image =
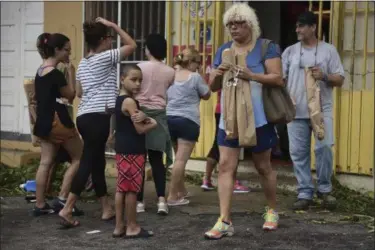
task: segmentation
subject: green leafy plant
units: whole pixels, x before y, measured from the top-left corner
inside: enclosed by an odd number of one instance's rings
[[[12,168],[7,166],[3,164],[0,165],[0,194],[3,196],[12,196],[21,195],[25,192],[19,188],[19,185],[26,182],[27,180],[31,180],[35,179],[36,172],[39,165],[39,160],[32,160],[27,165],[21,166],[17,168]],[[52,192],[58,191],[60,187],[62,182],[63,176],[67,167],[67,166],[63,164],[59,164],[55,170],[56,172],[55,177],[52,183]]]

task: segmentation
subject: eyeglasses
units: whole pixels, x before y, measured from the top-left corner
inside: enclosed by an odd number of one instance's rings
[[[235,28],[241,27],[247,22],[245,21],[230,21],[232,22],[228,22],[226,25],[227,28],[231,28],[233,26],[237,27]]]
[[[299,63],[299,67],[300,69],[304,69],[306,65],[304,66],[302,65],[301,60],[303,54],[302,47],[302,43],[300,43],[300,52]],[[318,45],[319,43],[317,42],[315,49],[314,57],[315,56],[314,64],[313,66],[309,66],[309,67],[313,67],[317,66],[317,53]]]

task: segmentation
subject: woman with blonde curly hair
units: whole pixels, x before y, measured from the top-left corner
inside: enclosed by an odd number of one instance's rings
[[[214,69],[211,73],[209,82],[213,91],[215,91],[222,88],[222,81],[218,80],[225,72],[228,68],[222,65],[222,52],[227,49],[231,49],[235,55],[246,55],[246,67],[233,66],[238,74],[238,78],[250,84],[251,101],[255,123],[256,131],[257,144],[251,148],[254,164],[259,174],[268,205],[264,216],[265,222],[262,229],[269,230],[276,230],[278,223],[278,215],[275,210],[276,202],[276,175],[272,168],[270,159],[272,147],[277,143],[277,136],[275,130],[274,125],[267,122],[264,110],[262,96],[262,86],[279,86],[283,85],[280,51],[278,46],[274,43],[270,43],[263,58],[262,57],[262,49],[264,40],[260,38],[260,29],[257,17],[254,10],[246,4],[233,4],[226,12],[223,17],[223,21],[233,40],[221,46],[216,53],[214,61]],[[217,137],[220,153],[218,186],[220,205],[220,217],[212,229],[205,233],[206,239],[219,239],[225,236],[233,236],[234,230],[230,214],[235,172],[240,152],[240,148],[238,139],[227,139],[225,129],[225,115],[223,111],[220,120],[219,129]],[[225,101],[225,96],[222,90],[221,97],[222,111]]]
[[[175,154],[175,160],[173,165],[171,181],[168,199],[168,206],[186,205],[190,201],[186,199],[187,193],[184,183],[185,166],[199,137],[200,127],[200,119],[199,106],[201,98],[206,100],[210,98],[211,92],[203,77],[197,72],[200,67],[201,58],[198,51],[194,49],[187,48],[175,57],[175,63],[180,67],[176,72],[174,82],[168,89],[167,94],[167,116],[168,126],[172,142],[174,146]]]

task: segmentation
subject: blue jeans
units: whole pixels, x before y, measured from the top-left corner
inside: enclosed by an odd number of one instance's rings
[[[311,168],[311,135],[312,131],[310,119],[296,119],[287,125],[288,129],[289,145],[290,153],[294,168],[294,172],[298,182],[298,199],[312,199],[314,194],[314,186],[312,181]],[[325,135],[324,139],[320,141],[315,137],[315,151],[317,182],[317,190],[321,193],[328,193],[332,191],[332,187],[331,178],[333,170],[333,158],[332,147],[334,143],[333,126],[333,119],[331,115],[324,115]]]

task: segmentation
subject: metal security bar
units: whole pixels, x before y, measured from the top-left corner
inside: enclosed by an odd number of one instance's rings
[[[154,1],[150,2],[142,1],[104,1],[98,2],[85,2],[85,20],[95,20],[96,17],[100,16],[116,23],[133,37],[137,44],[136,52],[128,57],[126,61],[122,61],[117,67],[118,71],[118,76],[117,81],[120,86],[120,66],[123,64],[135,64],[145,60],[146,58],[144,50],[146,38],[150,33],[157,33],[164,34],[165,30],[165,16],[166,8],[165,10],[166,2],[164,1]],[[121,48],[121,41],[118,35],[113,37],[113,47]],[[107,147],[106,152],[111,155],[115,152]],[[111,122],[111,129],[115,130],[114,121],[113,119]],[[84,51],[87,53],[87,46],[85,45]]]
[[[373,175],[374,157],[374,133],[373,129],[374,123],[374,37],[368,34],[373,34],[374,26],[374,2],[342,2],[342,27],[343,37],[351,37],[351,40],[343,40],[342,55],[346,77],[346,82],[342,90],[341,105],[340,109],[343,123],[340,133],[347,135],[340,145],[341,149],[339,161],[340,169],[343,172],[359,174]]]
[[[118,2],[116,1],[107,1],[105,2],[93,1],[91,2],[86,2],[84,3],[85,21],[90,20],[95,20],[96,17],[102,17],[113,22],[117,23],[118,21]],[[117,46],[117,42],[116,37],[114,37],[112,43],[113,43],[113,47],[116,48]],[[84,49],[85,55],[88,51],[86,44],[84,45]]]
[[[345,76],[345,82],[343,88],[334,88],[334,131],[335,135],[334,158],[334,164],[336,172],[358,174],[373,175],[374,157],[374,95],[374,37],[368,34],[373,34],[375,17],[374,12],[374,2],[359,2],[355,1],[347,2],[310,1],[309,9],[318,15],[318,37],[323,39],[327,23],[324,26],[324,15],[329,15],[329,42],[333,43],[339,52],[344,66]]]
[[[124,28],[135,40],[137,44],[137,48],[135,52],[128,57],[127,61],[122,62],[124,63],[131,62],[137,62],[146,60],[146,58],[144,50],[146,38],[149,34],[154,33],[165,34],[166,1],[120,1],[122,13],[121,18],[120,26]]]
[[[172,57],[187,47],[192,47],[199,51],[202,58],[202,63],[203,75],[207,78],[207,71],[211,65],[217,48],[223,41],[222,35],[224,28],[222,24],[222,16],[225,2],[211,1],[191,1],[175,2],[171,1],[167,3],[167,34],[166,32],[167,41],[171,41],[170,48],[168,55],[168,62],[172,67]],[[214,136],[215,127],[214,118],[214,109],[217,99],[215,94],[209,101],[202,101],[200,106],[201,124],[200,138],[192,154],[192,158],[204,158],[210,149]]]

